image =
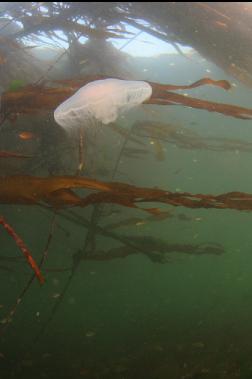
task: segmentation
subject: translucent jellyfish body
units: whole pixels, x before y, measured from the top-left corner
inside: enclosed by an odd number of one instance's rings
[[[131,81],[115,79],[111,79],[99,80],[91,82],[81,88],[72,96],[57,107],[54,113],[55,121],[64,128],[67,129],[84,126],[88,120],[95,120],[105,124],[115,121],[119,115],[141,104],[146,100],[150,98],[152,93],[152,87],[147,82],[141,81]]]

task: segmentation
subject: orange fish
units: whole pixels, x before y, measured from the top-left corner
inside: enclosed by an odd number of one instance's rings
[[[30,140],[36,138],[36,135],[34,133],[26,131],[22,131],[24,132],[20,132],[18,135],[21,140]]]
[[[223,28],[228,28],[228,25],[226,23],[219,21],[215,21],[215,23],[218,27]]]

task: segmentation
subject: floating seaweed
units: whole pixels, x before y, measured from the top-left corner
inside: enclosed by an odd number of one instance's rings
[[[205,208],[245,210],[249,211],[252,210],[252,194],[241,192],[230,192],[218,195],[206,194],[194,194],[186,192],[174,192],[153,188],[144,188],[118,182],[105,182],[83,177],[66,176],[42,177],[20,176],[12,176],[8,177],[0,178],[0,203],[5,204],[17,204],[36,205],[45,204],[55,209],[70,207],[85,207],[92,204],[110,203],[132,208],[138,208],[138,203],[155,203],[168,204],[174,206],[182,206],[188,208]],[[98,191],[82,197],[72,190],[79,188]],[[158,215],[163,213],[157,208],[139,208],[151,214]]]
[[[193,149],[217,151],[233,151],[248,152],[252,151],[252,144],[251,142],[235,139],[216,137],[202,137],[195,132],[189,129],[176,124],[147,121],[136,121],[132,128],[132,134],[136,136],[136,137],[147,138],[154,142],[155,141],[172,143],[181,148],[186,149]]]
[[[168,204],[175,207],[252,210],[252,195],[240,192],[232,192],[215,196],[210,194],[175,193],[155,188],[141,188],[123,183],[113,182],[107,183],[87,178],[73,177],[50,177],[42,178],[21,176],[17,177],[0,178],[0,202],[7,204],[24,204],[28,206],[39,205],[52,212],[58,211],[59,217],[67,216],[74,222],[80,222],[87,230],[86,239],[81,253],[73,256],[73,264],[70,268],[70,281],[80,260],[107,260],[123,258],[136,253],[143,254],[153,262],[165,263],[169,261],[169,256],[172,252],[197,255],[212,254],[217,256],[224,253],[223,246],[214,243],[198,244],[171,244],[153,237],[132,235],[120,236],[110,231],[109,226],[102,228],[98,225],[100,205],[108,203],[134,208],[144,203]],[[183,54],[177,43],[183,42],[191,44],[204,54],[212,56],[217,63],[242,81],[248,83],[248,68],[240,55],[249,44],[240,44],[241,49],[237,49],[237,41],[230,45],[231,52],[219,52],[219,46],[224,44],[212,44],[213,39],[208,37],[204,23],[206,18],[196,17],[201,14],[208,16],[210,28],[217,36],[230,35],[237,25],[234,16],[232,20],[226,15],[221,5],[215,4],[191,3],[192,12],[187,12],[187,5],[182,7],[177,3],[161,4],[157,7],[151,4],[123,3],[119,6],[114,2],[109,8],[100,4],[104,17],[98,17],[94,6],[90,3],[28,3],[11,5],[6,3],[9,17],[22,24],[22,29],[14,33],[9,40],[0,40],[0,66],[4,70],[11,60],[3,45],[9,46],[16,55],[24,55],[29,47],[24,47],[19,42],[23,37],[34,38],[34,43],[42,34],[52,39],[58,39],[55,30],[63,31],[63,39],[71,41],[69,50],[79,37],[84,35],[90,39],[127,38],[131,33],[124,31],[122,21],[172,43],[179,53]],[[1,108],[2,120],[9,119],[15,120],[20,114],[36,114],[53,111],[59,104],[74,94],[77,90],[90,81],[104,78],[97,76],[89,79],[85,78],[78,80],[46,81],[38,80],[34,85],[12,88],[3,94]],[[151,83],[153,95],[145,104],[172,105],[179,105],[201,109],[243,119],[251,119],[252,113],[250,109],[212,102],[181,95],[171,92],[180,89],[192,89],[207,83],[227,90],[231,87],[228,82],[205,78],[188,86],[176,86]],[[236,140],[203,138],[193,135],[163,132],[161,125],[157,134],[150,133],[156,158],[161,161],[165,158],[162,143],[166,140],[184,148],[208,149],[218,151],[237,149],[244,151],[252,151],[249,143]],[[141,141],[142,135],[131,135],[115,126],[114,132],[131,142],[142,146],[142,150],[124,145],[120,156],[143,156],[147,144]],[[104,236],[109,236],[121,243],[118,247],[102,251],[96,249],[95,236],[99,233]],[[89,223],[72,211],[71,207],[85,207],[92,204],[96,205]],[[170,217],[170,213],[156,208],[143,209],[151,214],[146,220],[152,222]],[[32,278],[20,293],[14,306],[5,320],[10,321],[15,313],[18,305],[32,282]],[[1,151],[0,158],[30,158],[11,151]],[[83,154],[83,142],[80,137],[78,175],[85,164]],[[13,237],[17,235],[2,217],[2,224],[15,240],[19,242],[19,247],[25,246],[22,240]],[[52,227],[38,269],[40,270],[47,253],[52,235]],[[63,292],[55,294],[55,299],[61,301],[69,285],[69,280]],[[196,18],[199,31],[196,37],[192,27]],[[146,222],[132,218],[124,221],[130,223]],[[184,29],[177,21],[184,20]],[[37,278],[41,280],[41,273],[37,270]],[[197,367],[194,374],[201,375]],[[1,264],[0,269],[10,269]],[[175,17],[187,13],[187,17]],[[232,14],[232,5],[227,12]],[[233,62],[229,61],[229,56],[233,57]],[[181,215],[181,219],[191,219]],[[139,19],[147,21],[144,25]],[[160,25],[155,24],[160,18]],[[50,270],[43,267],[44,272]],[[28,139],[28,134],[23,139]],[[108,127],[113,128],[111,123]]]
[[[11,237],[12,237],[24,255],[29,265],[30,265],[34,272],[40,283],[43,284],[45,280],[41,273],[39,268],[33,258],[29,250],[23,241],[11,226],[2,215],[0,218],[0,223]]]
[[[126,246],[122,245],[118,247],[103,251],[98,251],[84,258],[84,260],[88,260],[109,261],[114,259],[125,258],[131,255],[136,254],[140,252],[148,257],[152,262],[159,263],[165,263],[169,262],[169,254],[174,253],[182,253],[192,255],[206,255],[204,254],[220,255],[225,252],[223,246],[214,243],[192,244],[170,244],[160,239],[148,236],[140,236],[129,235],[123,237],[128,239],[137,246],[135,247]]]
[[[2,115],[9,116],[14,114],[37,114],[43,111],[50,111],[54,109],[72,95],[80,88],[87,83],[97,80],[106,79],[105,76],[99,75],[76,80],[69,80],[59,81],[64,86],[55,88],[47,87],[43,84],[37,85],[29,85],[16,91],[8,91],[3,93],[1,101],[1,109]],[[226,90],[230,89],[230,84],[224,80],[215,81],[209,78],[203,78],[190,85],[168,85],[152,82],[148,82],[152,88],[152,94],[149,100],[144,101],[145,104],[170,105],[182,105],[198,109],[203,109],[212,112],[216,112],[233,117],[243,119],[248,119],[252,118],[252,109],[242,107],[228,104],[223,104],[199,99],[170,92],[170,90],[185,89],[192,89],[199,86],[206,85],[211,85],[220,87]]]
[[[137,217],[131,217],[121,220],[107,224],[106,223],[105,229],[108,230],[112,230],[117,229],[123,227],[136,226],[140,226],[155,222],[159,222],[164,220],[173,218],[177,217],[179,220],[186,221],[191,221],[194,219],[191,217],[189,217],[183,214],[179,214],[177,215],[175,214],[171,211],[165,211],[163,210],[160,214],[156,215],[151,215],[147,217],[143,218]]]

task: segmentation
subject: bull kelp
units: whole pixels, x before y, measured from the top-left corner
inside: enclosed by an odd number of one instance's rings
[[[1,3],[0,8],[0,217],[1,243],[0,264],[2,293],[0,299],[0,375],[4,378],[56,378],[124,378],[245,379],[252,377],[250,329],[251,298],[250,251],[251,239],[250,226],[252,206],[251,172],[252,130],[250,29],[252,9],[249,3],[77,3],[65,2],[31,3]]]

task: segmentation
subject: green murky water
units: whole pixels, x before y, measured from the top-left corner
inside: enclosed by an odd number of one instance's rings
[[[84,249],[87,233],[87,227],[62,217],[69,211],[58,211],[46,260],[42,268],[46,282],[42,287],[35,281],[25,294],[9,323],[6,318],[25,287],[31,275],[31,270],[22,259],[11,261],[1,260],[0,318],[2,323],[0,358],[0,378],[52,378],[129,379],[133,378],[160,379],[173,379],[252,378],[251,348],[252,283],[251,278],[252,256],[251,213],[228,210],[174,208],[162,205],[162,210],[170,210],[172,216],[152,223],[142,211],[114,205],[105,205],[95,222],[102,227],[129,219],[139,219],[130,225],[114,228],[112,232],[131,240],[132,236],[158,238],[170,244],[196,245],[213,243],[221,245],[224,251],[221,255],[175,252],[168,254],[166,264],[154,262],[143,254],[133,254],[125,258],[108,261],[81,261],[72,275],[71,270],[74,254]],[[189,141],[199,135],[205,147],[179,145],[180,140],[162,143],[164,159],[159,161],[149,138],[142,137],[148,148],[148,154],[136,157],[122,156],[113,180],[141,186],[196,193],[217,194],[234,191],[251,192],[251,151],[243,151],[241,145],[230,144],[219,151],[211,149],[213,139],[252,142],[251,121],[235,119],[215,113],[178,106],[147,106],[143,109],[127,114],[117,125],[128,131],[136,120],[168,123],[182,129]],[[74,174],[77,166],[75,140],[71,141],[52,121],[52,115],[44,116],[22,116],[13,124],[7,121],[2,129],[1,150],[7,150],[14,144],[22,152],[30,152],[35,155],[34,163],[0,163],[4,172],[38,175]],[[174,53],[151,58],[132,58],[133,67],[139,74],[138,78],[163,83],[184,84],[207,76],[228,80],[235,85],[230,92],[208,86],[182,92],[198,98],[251,107],[250,91],[211,63],[196,55],[189,59]],[[1,212],[24,240],[38,262],[45,249],[54,216],[50,210],[34,206],[1,205]],[[96,129],[96,139],[90,134],[89,154],[83,174],[109,182],[117,158],[123,145],[124,138],[105,126]],[[19,252],[10,236],[1,229],[1,257],[18,257]],[[104,236],[96,229],[95,248],[105,250],[120,246],[119,242]],[[19,126],[38,135],[39,140],[14,140]],[[84,209],[76,208],[74,213],[90,221],[95,207],[90,206]],[[133,148],[135,144],[129,141],[126,147]]]

